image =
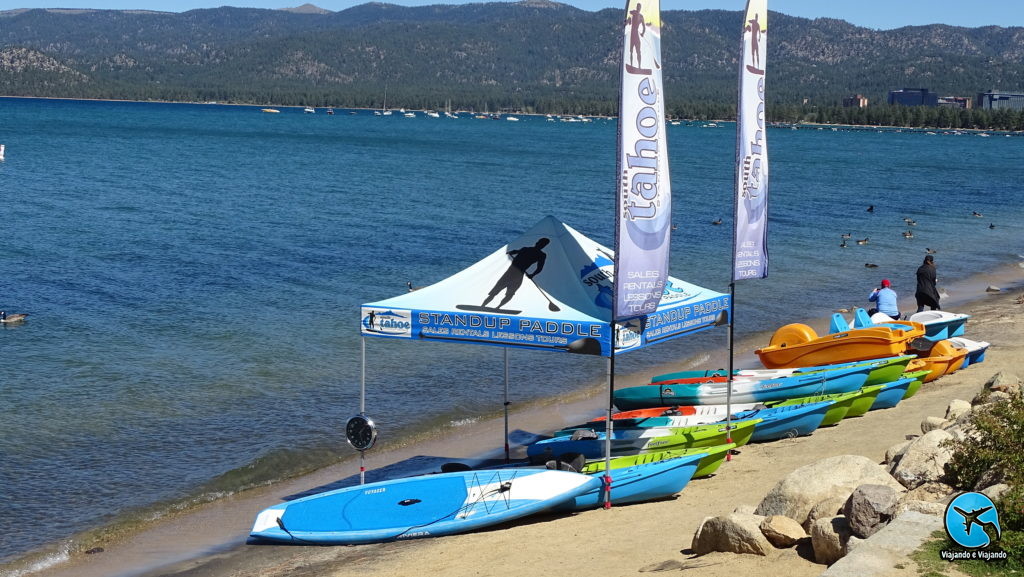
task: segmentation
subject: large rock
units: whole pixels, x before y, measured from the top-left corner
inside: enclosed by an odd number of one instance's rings
[[[841,514],[848,496],[844,492],[831,495],[813,506],[809,512],[806,519],[803,524],[804,529],[809,531],[811,525],[819,519],[830,518]]]
[[[1022,383],[1020,377],[1015,374],[1001,371],[992,376],[985,384],[984,388],[988,391],[997,391],[1011,394],[1020,392]]]
[[[812,524],[809,532],[816,562],[829,565],[836,562],[846,554],[846,546],[851,534],[849,525],[845,517],[841,516],[819,519]]]
[[[854,455],[841,455],[827,458],[798,468],[777,483],[764,498],[755,510],[758,515],[785,515],[803,524],[814,506],[830,498],[845,501],[857,486],[867,483],[872,483],[891,486],[895,489],[902,490],[898,483],[888,474],[884,468],[866,457]]]
[[[726,552],[752,554],[766,556],[774,552],[773,546],[761,532],[760,525],[765,517],[741,513],[733,513],[728,515],[706,518],[698,529],[694,536],[691,547],[696,554],[704,554],[718,551]]]
[[[943,477],[945,464],[952,458],[952,449],[940,446],[944,441],[954,438],[950,433],[942,429],[938,429],[927,433],[912,442],[898,462],[892,466],[891,471],[893,477],[908,489],[912,489],[929,481],[937,481]]]
[[[956,421],[961,417],[965,415],[971,411],[972,407],[970,402],[959,399],[952,400],[947,407],[945,419],[951,421]]]
[[[778,548],[788,548],[798,543],[799,541],[808,537],[802,526],[793,519],[779,515],[773,515],[764,519],[760,525],[760,530],[772,545]]]
[[[918,486],[906,492],[900,499],[905,501],[916,500],[940,503],[944,505],[948,499],[955,491],[953,487],[941,482],[931,481]]]
[[[843,513],[847,519],[852,533],[858,537],[863,538],[869,537],[885,526],[893,517],[900,498],[900,493],[890,486],[884,485],[866,484],[857,487],[846,502],[844,506]]]
[[[926,515],[914,512],[907,512],[894,519],[890,524],[870,538],[858,544],[856,548],[848,547],[848,554],[823,572],[820,577],[883,577],[899,573],[893,568],[907,562],[908,557],[926,541],[930,539],[934,532],[942,529],[942,516]]]
[[[899,459],[912,442],[908,440],[909,441],[903,441],[887,449],[884,462],[888,464],[893,464]]]
[[[895,516],[898,516],[910,511],[927,515],[932,515],[940,517],[944,516],[946,505],[938,502],[934,502],[918,500],[901,500],[896,507]]]
[[[944,428],[953,424],[955,422],[939,417],[929,416],[922,421],[920,426],[922,433],[927,433],[933,430]],[[909,442],[905,442],[904,444],[898,445],[904,447],[909,446]],[[887,462],[891,462],[888,459]]]

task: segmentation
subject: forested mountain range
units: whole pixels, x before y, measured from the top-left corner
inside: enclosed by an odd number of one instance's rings
[[[146,11],[33,9],[0,11],[0,95],[205,101],[324,106],[382,107],[386,90],[388,107],[443,108],[448,101],[455,109],[613,113],[617,96],[621,9],[588,11],[546,0],[410,7],[373,2],[334,13],[308,6],[287,10],[220,8],[174,13]],[[833,19],[807,19],[771,12],[768,25],[768,110],[803,106],[836,106],[844,96],[861,93],[873,104],[884,103],[888,90],[906,87],[927,88],[942,95],[972,96],[987,90],[1024,91],[1024,27],[963,28],[937,24],[876,31]],[[726,116],[734,107],[742,13],[722,10],[663,11],[663,67],[670,110],[679,117]]]

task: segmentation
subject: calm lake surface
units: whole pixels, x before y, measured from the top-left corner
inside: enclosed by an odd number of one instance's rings
[[[85,529],[159,514],[167,508],[285,477],[350,456],[342,424],[359,410],[360,346],[358,306],[441,280],[477,261],[550,214],[607,246],[613,245],[615,121],[567,123],[522,116],[521,121],[379,117],[368,111],[304,114],[297,108],[262,114],[258,107],[0,99],[0,142],[8,147],[0,172],[5,224],[0,242],[0,310],[31,313],[26,324],[0,327],[0,535],[0,565],[40,546],[60,542]],[[1024,163],[1024,137],[772,128],[768,132],[771,167],[770,277],[737,283],[737,335],[766,331],[797,319],[825,316],[839,306],[864,305],[869,290],[888,277],[902,298],[913,295],[915,270],[927,248],[935,249],[941,284],[1017,264],[1024,256],[1024,206],[1018,174]],[[499,347],[372,340],[367,341],[367,409],[381,428],[381,443],[392,443],[438,426],[447,431],[500,407],[503,359]],[[730,274],[734,124],[669,126],[675,224],[672,275],[726,293]],[[512,402],[536,401],[602,381],[607,367],[601,359],[514,349]],[[725,345],[724,329],[677,340],[619,358],[617,371],[634,372]],[[839,248],[841,232],[870,243]],[[904,239],[904,216],[917,220],[913,239]]]

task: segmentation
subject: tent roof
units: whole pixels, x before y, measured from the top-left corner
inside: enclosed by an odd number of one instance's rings
[[[611,350],[610,326],[614,253],[549,215],[526,232],[477,263],[437,283],[402,295],[362,306],[361,327],[362,335],[398,338],[416,338],[571,351],[607,356]],[[651,343],[727,322],[729,296],[670,277],[657,312],[619,325],[616,353],[637,349]]]

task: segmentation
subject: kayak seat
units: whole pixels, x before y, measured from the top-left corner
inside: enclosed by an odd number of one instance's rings
[[[557,459],[547,461],[545,467],[550,470],[557,470],[575,472],[581,472],[586,464],[586,457],[579,453],[570,452],[559,455]]]
[[[571,439],[572,441],[583,440],[588,440],[597,439],[598,437],[597,433],[591,429],[579,429],[572,432]]]

